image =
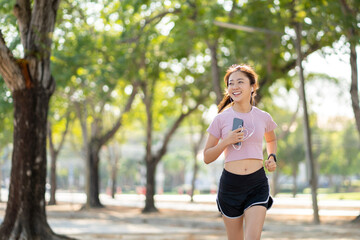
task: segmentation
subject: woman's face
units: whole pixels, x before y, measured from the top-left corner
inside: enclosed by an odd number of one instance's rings
[[[242,71],[238,71],[233,73],[229,76],[228,87],[228,92],[230,96],[233,100],[235,102],[240,102],[238,103],[244,102],[248,103],[250,102],[251,94],[252,90],[251,89],[250,80],[245,73],[241,72]]]

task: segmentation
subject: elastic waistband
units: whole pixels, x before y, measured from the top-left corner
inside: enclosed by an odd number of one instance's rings
[[[226,177],[224,178],[228,181],[226,182],[249,183],[254,183],[262,181],[267,179],[265,171],[263,167],[260,168],[260,169],[250,174],[244,175],[235,174],[230,172],[225,169],[223,169],[222,177]]]

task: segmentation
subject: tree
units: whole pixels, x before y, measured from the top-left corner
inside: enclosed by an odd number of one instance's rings
[[[56,16],[60,0],[38,0],[34,1],[24,0],[17,0],[14,6],[14,14],[17,19],[22,46],[24,50],[22,59],[15,59],[11,51],[6,45],[3,34],[0,29],[0,72],[7,86],[11,92],[14,102],[14,146],[12,160],[11,178],[8,202],[4,220],[0,228],[0,239],[18,238],[27,239],[59,239],[63,238],[54,233],[47,222],[45,210],[46,155],[47,117],[49,100],[55,88],[55,81],[51,74],[50,67],[50,60],[52,39],[51,37],[55,27]]]
[[[359,45],[360,31],[358,23],[360,5],[359,1],[355,1],[339,0],[342,13],[343,13],[343,18],[341,18],[343,27],[343,31],[349,44],[350,54],[351,76],[351,82],[350,93],[352,102],[352,106],[355,118],[358,133],[360,139],[360,109],[359,102],[360,104],[359,93],[358,79],[357,56],[356,47]]]
[[[195,185],[199,168],[198,160],[198,155],[203,143],[206,136],[206,130],[207,126],[203,118],[200,114],[194,114],[188,120],[190,140],[190,146],[192,151],[193,163],[193,170],[192,168],[193,173],[191,183],[190,196],[191,200],[189,201],[193,202],[194,200],[193,201],[194,194],[196,187]]]
[[[142,82],[141,86],[143,94],[143,101],[145,106],[146,114],[146,151],[145,160],[147,172],[146,177],[146,195],[145,206],[142,212],[154,212],[158,211],[155,205],[154,199],[155,191],[155,180],[156,168],[158,164],[166,153],[167,153],[168,145],[173,135],[177,129],[183,121],[187,117],[196,110],[202,101],[203,100],[199,99],[190,107],[186,106],[186,102],[189,100],[184,96],[179,107],[180,111],[175,111],[175,114],[172,116],[173,120],[171,124],[166,131],[163,138],[158,146],[158,150],[154,150],[153,141],[154,130],[153,125],[155,100],[157,95],[155,89],[159,89],[156,83],[155,79],[146,78],[146,81]]]
[[[99,2],[97,6],[101,11],[94,11],[94,6],[85,4],[81,2],[72,2],[63,10],[64,20],[61,24],[62,31],[55,37],[67,40],[57,46],[63,50],[54,54],[54,68],[67,85],[62,89],[70,95],[69,99],[75,107],[75,112],[80,123],[83,146],[82,150],[85,161],[85,191],[88,198],[84,208],[102,207],[99,197],[100,189],[100,173],[99,169],[100,159],[99,151],[116,133],[122,125],[122,120],[125,114],[130,111],[132,103],[137,93],[138,85],[136,79],[132,76],[134,68],[131,59],[132,55],[127,39],[127,30],[137,24],[132,21],[126,26],[127,18],[132,16],[129,12],[125,12],[120,9],[127,4],[122,5],[117,2],[112,2],[107,5]],[[107,112],[114,111],[119,113],[114,121],[106,124]],[[106,28],[100,28],[90,19],[97,19],[96,22],[106,25]],[[109,13],[114,16],[113,12],[117,15],[116,19],[107,17]],[[123,31],[115,28],[119,25],[124,27]],[[107,27],[111,28],[109,32]],[[115,11],[119,10],[120,14]]]
[[[292,14],[293,24],[296,34],[295,44],[296,48],[297,58],[297,63],[298,71],[300,79],[300,97],[302,104],[303,109],[304,131],[305,145],[306,153],[306,157],[310,167],[310,181],[312,197],[314,223],[319,224],[320,222],[319,211],[317,201],[317,187],[318,183],[317,176],[315,160],[314,160],[312,148],[311,134],[309,122],[307,103],[305,90],[305,86],[304,71],[302,65],[303,54],[302,49],[301,41],[302,37],[301,30],[301,22],[298,20],[302,18],[298,14],[297,10],[295,10],[297,6],[296,0],[292,1]]]
[[[56,148],[54,141],[53,126],[50,122],[49,120],[48,125],[48,136],[50,155],[51,159],[50,170],[50,187],[51,185],[50,194],[50,199],[48,203],[50,205],[55,205],[56,203],[56,199],[55,195],[57,187],[56,174],[56,165],[58,156],[64,144],[67,133],[68,133],[70,121],[71,121],[70,116],[70,110],[65,113],[67,115],[62,118],[65,118],[65,128],[60,135],[61,135],[58,146]]]

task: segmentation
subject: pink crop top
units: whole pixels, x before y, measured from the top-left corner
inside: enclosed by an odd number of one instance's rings
[[[263,150],[262,150],[264,134],[275,129],[277,125],[273,120],[270,114],[253,106],[251,111],[247,113],[243,113],[237,112],[230,107],[217,115],[207,130],[212,135],[219,139],[224,139],[228,133],[232,130],[233,119],[236,117],[244,120],[244,136],[245,140],[241,144],[241,148],[237,150],[231,145],[227,146],[224,151],[225,159],[225,163],[232,161],[246,159],[263,159]]]

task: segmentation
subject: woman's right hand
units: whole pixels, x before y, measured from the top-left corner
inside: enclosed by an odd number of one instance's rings
[[[230,131],[224,141],[226,141],[227,145],[234,144],[239,142],[243,142],[244,136],[243,128],[239,128],[232,131]]]

